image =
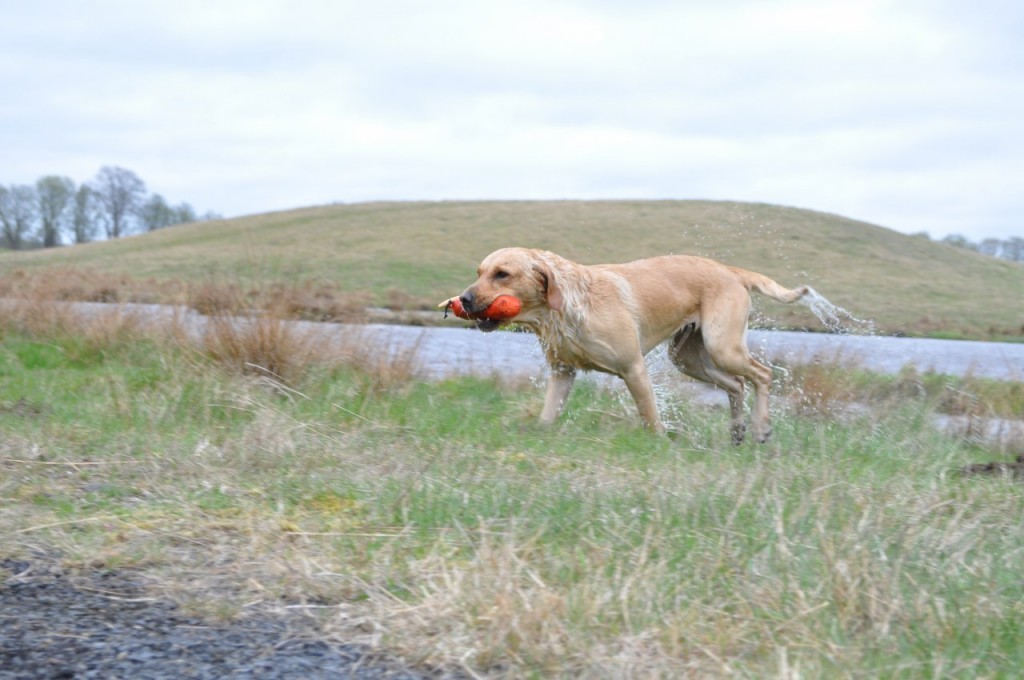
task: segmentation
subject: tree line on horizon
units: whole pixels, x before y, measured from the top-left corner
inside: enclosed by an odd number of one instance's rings
[[[988,238],[976,243],[959,234],[952,234],[943,238],[941,242],[952,246],[975,251],[985,255],[1017,262],[1024,262],[1024,238],[1018,237],[1011,237],[1007,239]]]
[[[158,193],[149,194],[143,181],[133,171],[115,166],[103,166],[92,181],[77,185],[68,177],[53,175],[43,176],[33,185],[0,185],[0,249],[52,248],[68,243],[79,244],[91,242],[102,236],[108,239],[116,239],[136,231],[152,231],[173,225],[222,218],[217,214],[209,211],[200,217],[187,201],[172,206]],[[1016,262],[1024,262],[1024,237],[1011,237],[1007,239],[988,238],[976,243],[959,234],[952,234],[940,239],[941,243]],[[931,240],[926,231],[917,235]]]
[[[212,212],[199,217],[192,206],[185,202],[172,206],[158,193],[148,193],[145,183],[131,170],[115,166],[103,166],[92,181],[77,185],[68,177],[50,175],[40,178],[35,184],[0,186],[0,248],[12,249],[43,248],[57,247],[65,243],[78,244],[91,242],[100,237],[116,239],[136,231],[152,231],[177,224],[220,218]]]

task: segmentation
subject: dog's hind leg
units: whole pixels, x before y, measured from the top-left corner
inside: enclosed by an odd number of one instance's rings
[[[745,384],[743,379],[724,371],[714,364],[707,350],[701,330],[696,324],[689,324],[675,334],[669,346],[669,356],[675,366],[683,373],[698,380],[716,385],[726,392],[729,400],[731,421],[730,428],[733,443],[738,445],[744,440],[746,428],[743,411]]]
[[[772,373],[770,368],[752,357],[745,343],[743,332],[704,334],[704,348],[710,362],[722,373],[741,381],[746,378],[752,385],[755,393],[755,399],[751,417],[751,423],[756,441],[763,443],[768,439],[771,433],[768,404]]]

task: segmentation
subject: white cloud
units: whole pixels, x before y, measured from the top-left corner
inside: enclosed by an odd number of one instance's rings
[[[163,195],[231,215],[339,200],[442,198],[725,198],[783,203],[840,213],[906,231],[961,232],[976,237],[1021,234],[1020,159],[1024,140],[1024,71],[1010,5],[962,8],[957,3],[884,1],[670,2],[527,1],[482,3],[436,0],[432,2],[100,2],[87,4],[42,0],[10,12],[0,27],[0,144],[5,150],[0,183],[24,183],[53,172],[85,180],[107,163],[131,168]]]

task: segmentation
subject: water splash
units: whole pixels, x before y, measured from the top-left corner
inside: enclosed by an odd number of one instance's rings
[[[708,410],[692,408],[696,404],[725,408],[728,404],[725,391],[681,375],[672,363],[667,352],[660,349],[647,354],[646,360],[658,409],[664,423],[671,429],[679,431],[695,431],[707,428],[707,422],[700,422],[708,417]],[[799,302],[805,306],[820,320],[830,333],[850,335],[877,335],[875,321],[858,318],[849,311],[833,303],[809,286],[808,292]],[[635,411],[635,406],[626,388],[621,388],[620,395],[621,405],[626,412]],[[773,366],[774,370],[783,372],[785,379],[790,377],[786,369]],[[748,389],[745,395],[748,401],[752,399],[753,389]]]
[[[825,326],[831,332],[837,334],[851,334],[874,335],[878,332],[874,321],[860,319],[847,310],[831,302],[812,288],[808,286],[808,293],[798,301],[808,308]]]
[[[687,377],[680,373],[671,360],[667,351],[654,350],[645,357],[658,410],[662,420],[668,429],[690,435],[691,445],[701,449],[699,442],[705,439],[704,433],[710,431],[715,420],[714,410],[707,407],[723,408],[728,406],[726,393],[718,388]],[[628,391],[623,387],[621,397],[623,408],[636,414],[636,407]]]

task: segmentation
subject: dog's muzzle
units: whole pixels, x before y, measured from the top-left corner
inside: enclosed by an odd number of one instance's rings
[[[478,330],[485,332],[491,332],[497,329],[501,325],[501,321],[492,319],[480,319],[476,322]]]

